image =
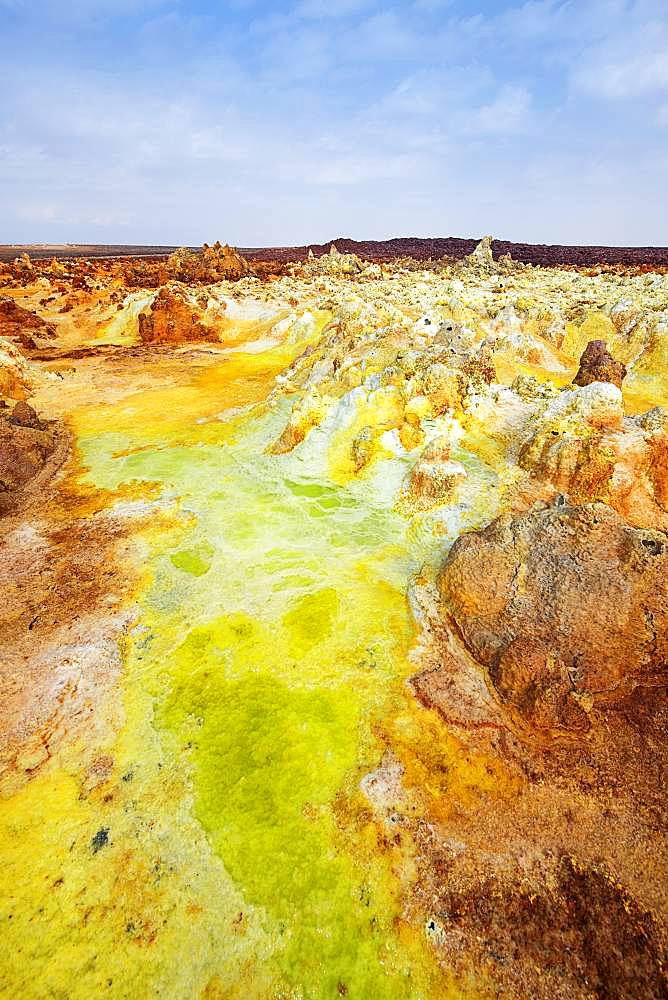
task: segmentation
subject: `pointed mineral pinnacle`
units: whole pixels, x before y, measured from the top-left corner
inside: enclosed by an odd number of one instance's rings
[[[489,262],[493,262],[492,245],[493,236],[487,235],[482,238],[471,255],[469,257],[470,260],[479,260]]]

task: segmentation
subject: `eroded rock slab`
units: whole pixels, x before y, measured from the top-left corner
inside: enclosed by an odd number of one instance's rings
[[[595,703],[619,701],[638,685],[649,686],[666,683],[668,607],[668,541],[662,533],[632,528],[606,505],[594,504],[575,507],[557,505],[516,518],[504,514],[485,529],[464,535],[454,544],[439,577],[439,590],[445,607],[469,651],[482,666],[501,701],[531,727],[543,730],[585,730],[588,726],[588,712]]]

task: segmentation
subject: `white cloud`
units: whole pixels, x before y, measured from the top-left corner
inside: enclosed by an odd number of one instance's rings
[[[471,130],[492,134],[510,134],[518,132],[524,129],[528,123],[531,104],[531,95],[525,87],[507,84],[501,88],[493,101],[475,110],[471,116],[470,125]]]
[[[490,70],[474,65],[468,65],[449,69],[421,71],[404,79],[372,109],[373,115],[382,121],[401,120],[407,135],[427,129],[431,123],[440,127],[453,139],[483,135],[510,135],[523,132],[531,123],[532,96],[526,87],[510,83],[497,85]]]
[[[579,89],[593,96],[609,99],[631,99],[668,91],[668,19],[663,25],[659,23],[643,26],[636,32],[629,31],[602,44],[585,51],[580,64],[573,73],[573,81]]]
[[[196,128],[191,131],[189,139],[189,149],[194,159],[216,161],[220,163],[227,163],[241,162],[249,157],[248,147],[236,132],[218,125],[212,127]]]

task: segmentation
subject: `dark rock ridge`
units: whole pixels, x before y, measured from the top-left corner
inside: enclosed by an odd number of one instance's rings
[[[479,243],[480,239],[407,237],[378,241],[359,241],[346,238],[300,247],[266,248],[246,248],[240,250],[248,259],[281,260],[287,261],[305,259],[311,250],[316,257],[327,253],[333,242],[341,253],[354,254],[367,259],[388,260],[400,257],[410,257],[421,260],[449,257],[460,259],[472,255]],[[640,247],[623,248],[619,247],[547,245],[518,243],[494,239],[492,243],[492,253],[495,260],[508,253],[516,261],[547,266],[569,264],[586,267],[607,264],[645,265],[650,264],[668,266],[668,248]]]
[[[239,248],[239,252],[249,259],[287,262],[307,259],[310,250],[317,256],[327,253],[333,242],[342,253],[356,254],[367,259],[388,260],[400,257],[410,257],[421,260],[449,257],[461,259],[471,254],[479,243],[479,239],[402,237],[379,241],[359,241],[347,238],[339,238],[322,243],[291,247]],[[614,247],[551,245],[520,243],[494,239],[492,243],[492,252],[495,259],[507,254],[517,261],[546,266],[565,264],[586,267],[601,265],[651,265],[668,267],[668,247]],[[174,246],[109,245],[71,245],[0,245],[0,261],[13,261],[20,253],[27,253],[31,259],[47,259],[55,257],[59,259],[119,257],[158,258],[167,256],[176,250]]]

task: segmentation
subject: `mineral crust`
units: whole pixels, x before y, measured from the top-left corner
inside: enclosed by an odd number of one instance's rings
[[[492,996],[543,1000],[664,998],[668,916],[666,820],[668,572],[668,274],[661,253],[583,250],[558,258],[559,248],[525,248],[484,237],[482,241],[392,241],[383,247],[346,241],[263,254],[222,245],[130,256],[23,257],[0,265],[0,688],[3,716],[0,775],[9,883],[5,959],[11,996],[305,996],[326,989],[333,995]]]

